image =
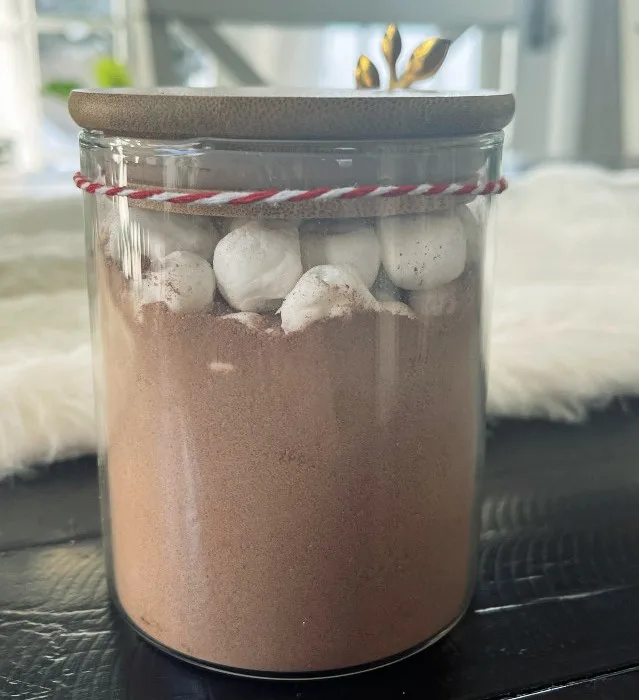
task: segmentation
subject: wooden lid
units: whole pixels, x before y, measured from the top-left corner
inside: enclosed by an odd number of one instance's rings
[[[510,122],[514,111],[514,97],[510,94],[488,92],[462,93],[409,90],[386,91],[380,90],[288,90],[276,88],[226,88],[204,89],[182,88],[74,90],[69,97],[69,113],[80,127],[120,135],[154,139],[210,136],[220,138],[293,140],[298,139],[397,139],[462,136],[500,131]]]

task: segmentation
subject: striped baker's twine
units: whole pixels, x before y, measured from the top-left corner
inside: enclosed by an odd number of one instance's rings
[[[508,186],[505,178],[480,184],[476,182],[388,186],[358,186],[335,188],[318,188],[307,190],[278,190],[274,189],[254,191],[205,191],[179,192],[158,188],[134,189],[122,186],[115,187],[88,180],[78,172],[72,177],[77,187],[87,193],[112,197],[125,197],[131,199],[187,205],[196,204],[201,206],[242,205],[259,203],[272,205],[288,202],[347,200],[362,198],[391,198],[407,196],[484,196],[502,193]]]

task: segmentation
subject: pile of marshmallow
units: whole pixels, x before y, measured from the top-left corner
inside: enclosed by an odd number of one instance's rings
[[[373,220],[325,220],[309,221],[224,219],[129,209],[126,219],[111,231],[106,250],[131,279],[137,308],[142,312],[145,305],[162,301],[174,312],[193,313],[211,310],[216,290],[237,313],[229,316],[259,329],[260,314],[278,312],[284,333],[299,331],[321,319],[347,315],[359,310],[422,317],[451,313],[455,306],[455,281],[466,267],[468,222],[475,219],[464,205],[453,212],[386,217]],[[143,273],[132,274],[133,262],[145,259],[151,263]]]

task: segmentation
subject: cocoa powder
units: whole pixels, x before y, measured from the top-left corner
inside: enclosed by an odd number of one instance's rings
[[[106,392],[105,413],[111,529],[115,584],[121,605],[136,626],[165,646],[206,663],[265,672],[313,672],[336,670],[381,660],[428,641],[460,617],[468,601],[474,536],[475,473],[480,415],[478,292],[475,273],[466,274],[454,315],[422,321],[384,313],[365,313],[324,321],[292,335],[253,329],[213,313],[179,314],[159,302],[134,315],[125,280],[114,266],[97,265]]]

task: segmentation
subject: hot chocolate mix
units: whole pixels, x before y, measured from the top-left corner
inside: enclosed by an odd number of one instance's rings
[[[311,672],[340,669],[383,659],[425,643],[461,616],[468,598],[473,537],[473,508],[480,404],[477,277],[471,268],[458,282],[455,311],[425,320],[367,310],[315,323],[285,336],[273,314],[260,329],[221,317],[225,307],[191,314],[171,311],[164,303],[152,303],[136,312],[122,273],[108,262],[98,266],[99,311],[104,357],[109,494],[115,585],[121,606],[133,622],[151,638],[183,654],[216,665],[267,672]]]

